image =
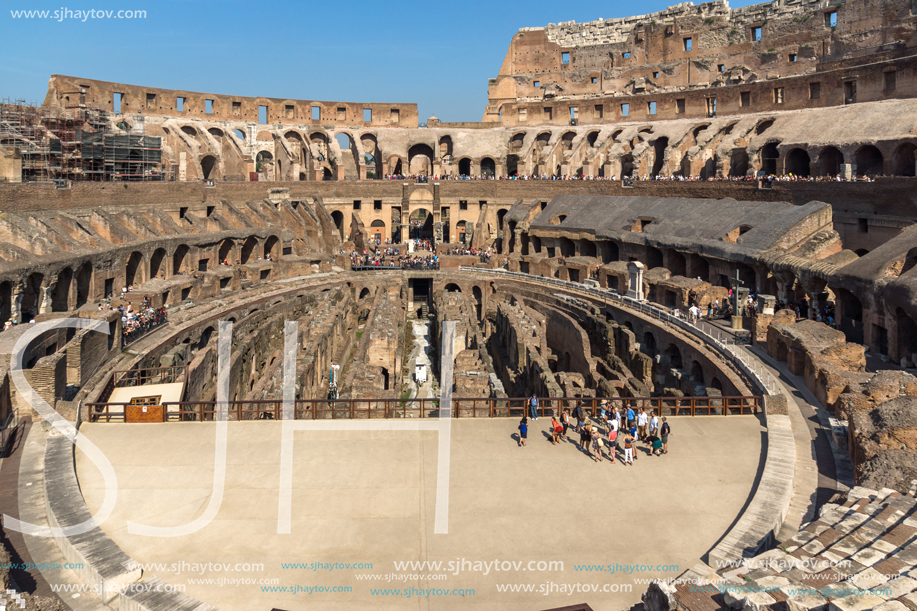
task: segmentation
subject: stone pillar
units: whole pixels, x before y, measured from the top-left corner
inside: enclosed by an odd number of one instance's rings
[[[856,164],[842,164],[840,167],[840,173],[844,176],[846,180],[851,180],[856,171]]]
[[[51,285],[40,288],[40,300],[37,312],[39,314],[49,313],[53,311],[51,295],[52,289],[54,285]]]
[[[182,181],[182,182],[187,180],[187,154],[185,151],[181,151],[179,155],[178,181]]]
[[[776,303],[776,297],[771,295],[758,294],[758,312],[763,315],[773,315]]]
[[[14,294],[12,298],[11,309],[11,319],[17,324],[22,323],[22,315],[21,306],[23,298],[22,292],[21,291]]]
[[[645,299],[643,288],[643,274],[645,267],[641,262],[637,261],[628,262],[628,272],[629,276],[627,296],[640,301],[644,301]]]

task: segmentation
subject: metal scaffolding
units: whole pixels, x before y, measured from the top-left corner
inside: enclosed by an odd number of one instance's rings
[[[135,117],[136,126],[132,126],[122,120],[113,126],[114,118],[107,110],[83,104],[58,109],[41,107],[18,100],[4,99],[0,107],[0,146],[19,149],[22,156],[22,181],[52,181],[60,185],[70,181],[159,181],[167,179],[162,168],[162,138],[145,135],[143,116]]]

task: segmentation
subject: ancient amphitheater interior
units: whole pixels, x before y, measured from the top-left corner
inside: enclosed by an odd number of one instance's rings
[[[512,37],[479,123],[420,122],[416,104],[301,100],[183,91],[52,74],[40,106],[7,99],[0,107],[0,480],[2,609],[63,610],[455,609],[709,611],[917,611],[917,4],[912,0],[782,0],[735,9],[720,0],[623,18],[522,28]],[[665,418],[665,454],[634,440],[635,462],[625,463],[624,430],[612,446],[605,419],[613,407]],[[605,445],[579,448],[576,409]],[[567,411],[572,428],[554,441],[551,420]]]

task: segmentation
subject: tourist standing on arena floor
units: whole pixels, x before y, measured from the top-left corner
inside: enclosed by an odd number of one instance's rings
[[[528,401],[529,405],[530,412],[530,416],[533,420],[537,420],[538,412],[539,401],[535,394],[533,394]]]
[[[624,446],[624,464],[630,466],[633,462],[633,453],[634,439],[629,432],[625,435]]]
[[[638,434],[640,440],[645,440],[648,434],[647,428],[648,426],[648,417],[643,407],[641,407],[637,418]]]
[[[626,412],[626,428],[629,430],[635,426],[635,413],[632,406],[628,406]]]
[[[666,417],[663,417],[660,431],[662,447],[662,453],[667,455],[668,438],[670,434],[670,427],[666,421]]]
[[[649,423],[649,435],[654,436],[652,435],[659,436],[659,420],[654,410],[651,411],[651,415]]]
[[[563,427],[552,414],[551,420],[551,424],[550,433],[552,444],[556,445],[558,436],[563,434]]]
[[[569,412],[568,408],[564,408],[562,414],[563,431],[561,436],[566,442],[566,437],[569,426],[570,418]]]
[[[603,461],[602,453],[603,445],[602,439],[601,430],[597,429],[592,433],[592,445],[593,455],[595,459],[599,462]]]
[[[617,445],[617,437],[620,424],[620,420],[617,416],[617,409],[609,421],[608,435],[609,443],[609,450],[610,460],[613,465],[615,462]]]
[[[520,441],[519,446],[526,446],[527,432],[528,424],[527,419],[524,415],[520,422],[518,427],[520,434]]]

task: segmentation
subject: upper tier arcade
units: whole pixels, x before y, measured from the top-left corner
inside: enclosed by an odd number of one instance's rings
[[[914,95],[912,60],[916,19],[910,1],[894,0],[878,3],[841,3],[822,0],[780,0],[732,10],[724,0],[702,4],[682,3],[656,13],[625,18],[582,23],[567,22],[539,28],[523,28],[513,37],[497,78],[489,80],[489,100],[483,120],[518,125],[615,122],[624,117],[649,118],[703,117],[797,108],[830,106]]]

